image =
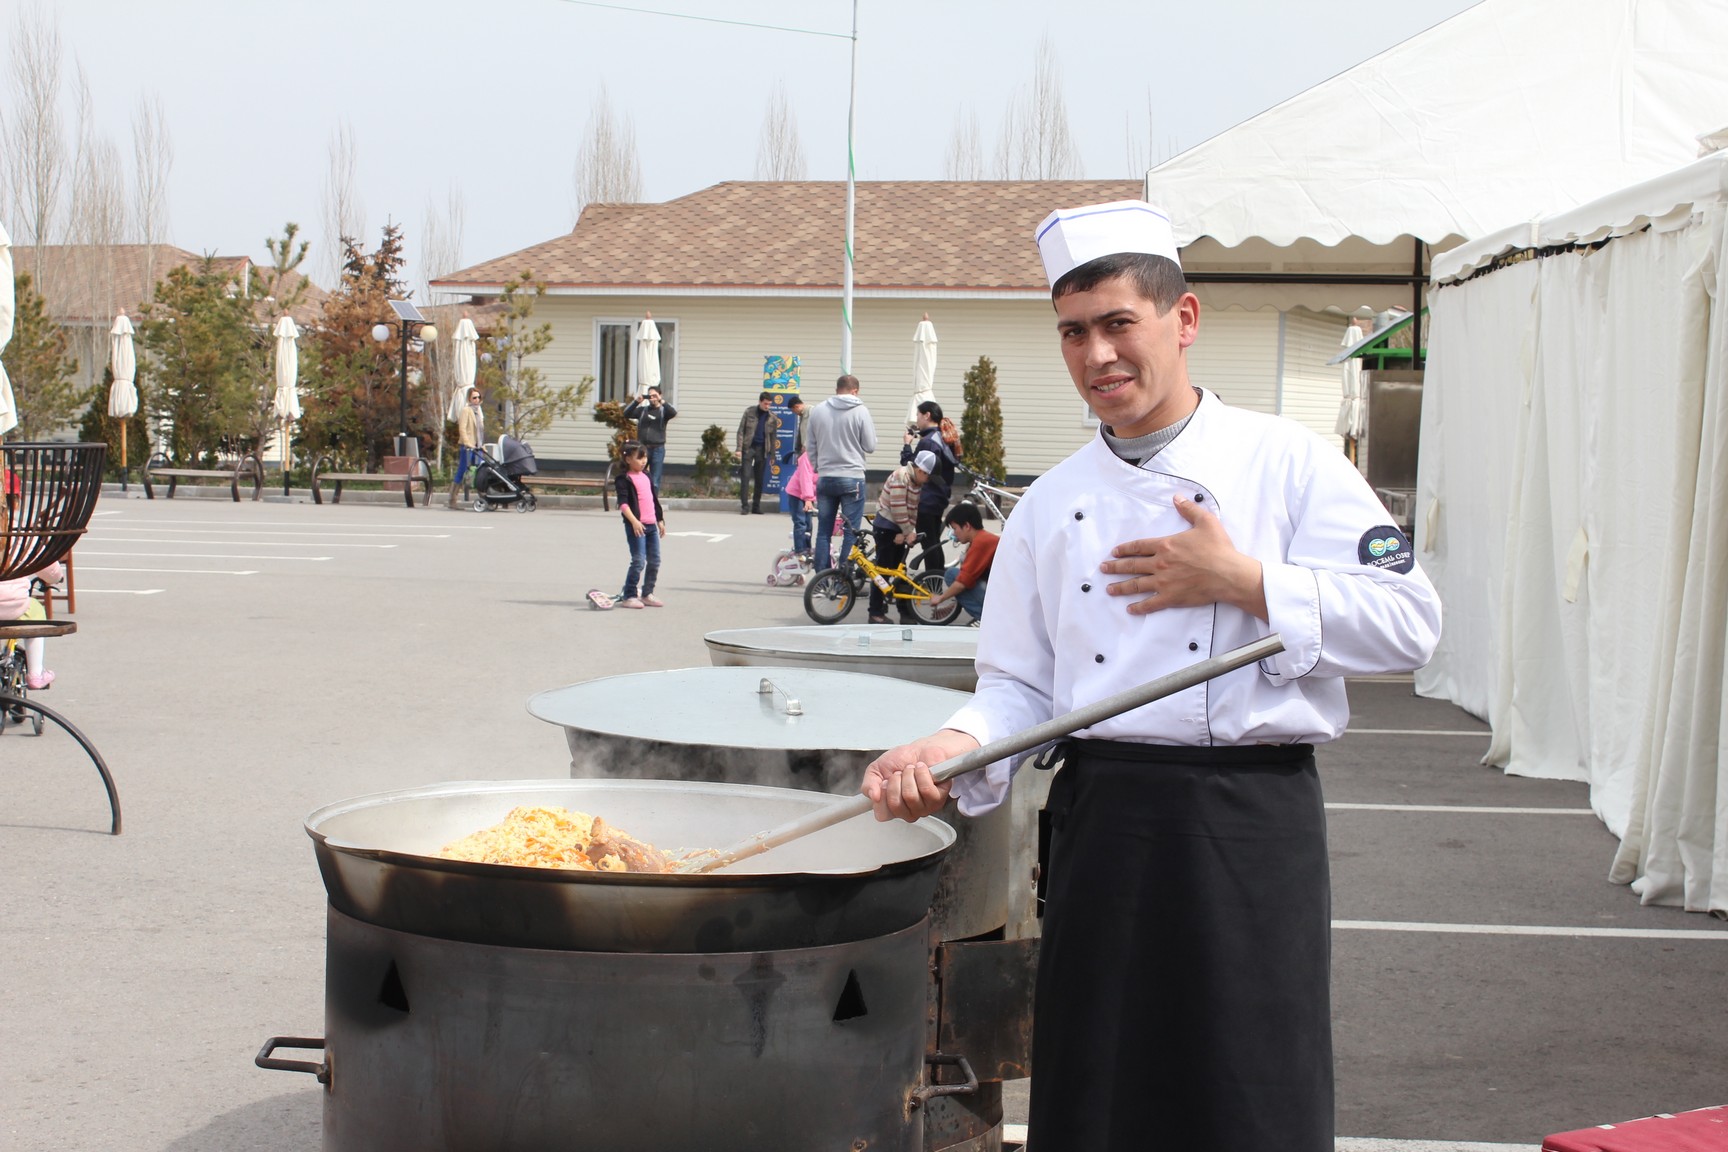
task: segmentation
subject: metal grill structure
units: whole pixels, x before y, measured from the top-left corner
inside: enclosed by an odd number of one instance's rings
[[[4,466],[0,473],[0,581],[28,577],[63,559],[86,529],[100,492],[106,445],[101,443],[56,444],[39,443],[0,445]],[[50,721],[71,736],[91,759],[102,779],[111,808],[111,834],[119,835],[122,825],[121,808],[113,778],[99,751],[79,729],[55,710],[27,697],[21,678],[0,688],[0,711],[17,720],[35,713],[34,730],[39,736],[44,721]],[[6,642],[73,634],[77,625],[70,621],[0,622],[0,647]]]
[[[4,514],[0,514],[0,581],[34,575],[64,557],[84,532],[99,496],[107,445],[99,443],[72,444],[7,444],[3,449]]]

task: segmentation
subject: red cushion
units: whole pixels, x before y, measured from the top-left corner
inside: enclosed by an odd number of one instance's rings
[[[1621,1123],[1597,1126],[1548,1136],[1542,1144],[1543,1152],[1728,1152],[1728,1105],[1676,1114],[1653,1116]]]

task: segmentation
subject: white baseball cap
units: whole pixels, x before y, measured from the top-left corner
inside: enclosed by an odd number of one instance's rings
[[[937,458],[934,452],[925,450],[917,453],[913,461],[914,467],[928,474],[933,473],[937,465]]]
[[[1169,216],[1160,209],[1144,201],[1128,200],[1054,211],[1043,220],[1034,234],[1051,287],[1071,270],[1099,257],[1124,253],[1141,253],[1165,257],[1181,266]]]

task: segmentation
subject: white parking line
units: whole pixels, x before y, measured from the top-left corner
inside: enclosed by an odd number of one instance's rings
[[[1356,930],[1421,933],[1558,937],[1575,937],[1728,941],[1728,930],[1627,928],[1399,922],[1333,920],[1333,930]]]
[[[332,543],[325,541],[265,541],[246,540],[221,542],[238,546],[343,548],[352,549],[395,549],[401,546],[394,544],[356,544]],[[145,538],[117,537],[103,534],[88,536],[93,540],[99,539],[103,543],[126,543],[200,545],[208,545],[215,542],[210,540],[185,540]]]
[[[285,521],[280,520],[259,522],[253,521],[160,519],[153,517],[145,517],[135,522],[128,521],[125,528],[143,527],[145,523],[204,526],[225,528],[235,526],[276,527]],[[422,529],[427,526],[421,524],[406,525],[386,523],[362,523],[354,522],[337,526],[371,529]],[[452,524],[446,526],[455,531],[493,531],[493,526],[489,524]],[[101,513],[101,515],[119,515],[122,513]]]
[[[112,594],[151,595],[163,593],[164,589],[139,589],[133,590],[123,589],[83,588],[79,590],[80,594]]]
[[[1492,737],[1492,733],[1489,729],[1475,730],[1437,730],[1413,729],[1347,728],[1345,734],[1384,735],[1452,736]]]
[[[1540,1152],[1540,1145],[1416,1140],[1402,1140],[1367,1138],[1341,1138],[1335,1141],[1336,1152]]]
[[[1335,1143],[1336,1152],[1540,1152],[1540,1145],[1415,1140],[1402,1140],[1338,1137]],[[1004,1144],[1023,1145],[1027,1139],[1027,1126],[1019,1124],[1002,1124],[1002,1139]]]
[[[79,572],[110,572],[184,574],[206,574],[240,576],[248,576],[258,574],[257,570],[200,570],[145,568],[87,566],[79,565]]]
[[[208,559],[233,559],[264,560],[284,562],[320,562],[332,560],[330,556],[286,556],[227,554],[153,553],[105,552],[84,550],[81,554],[87,556],[187,559],[191,558]]]
[[[192,528],[159,529],[143,525],[127,524],[123,530],[131,532],[142,532],[169,531],[195,533],[204,532],[214,535],[235,534],[274,536],[308,536],[364,539],[376,537],[380,538],[449,539],[450,533],[362,532],[287,530],[212,528],[208,529]]]
[[[1533,815],[1561,815],[1594,816],[1593,810],[1588,808],[1508,807],[1449,805],[1416,805],[1349,803],[1328,803],[1324,806],[1328,810],[1443,813],[1454,814]]]

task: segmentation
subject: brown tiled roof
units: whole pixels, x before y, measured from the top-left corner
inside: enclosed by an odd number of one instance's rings
[[[441,277],[433,286],[497,286],[525,269],[549,286],[663,287],[668,286],[839,288],[842,276],[845,188],[843,182],[727,182],[660,204],[589,204],[572,233]],[[857,288],[1042,290],[1046,284],[1032,236],[1035,226],[1054,208],[1140,197],[1143,185],[1137,180],[1064,181],[912,181],[860,182],[856,188]]]
[[[109,324],[121,309],[135,319],[142,314],[151,271],[158,282],[175,266],[199,267],[204,257],[172,245],[116,245],[105,248],[82,245],[49,245],[41,247],[42,267],[37,290],[44,293],[48,314],[60,324]],[[214,268],[231,276],[239,286],[249,281],[253,291],[260,290],[257,267],[249,257],[213,257]],[[314,323],[321,315],[326,291],[311,283],[302,306],[292,310],[297,323]],[[35,272],[37,248],[17,245],[11,249],[15,270]],[[152,247],[155,255],[153,269],[148,265]],[[300,277],[295,272],[290,282]]]

